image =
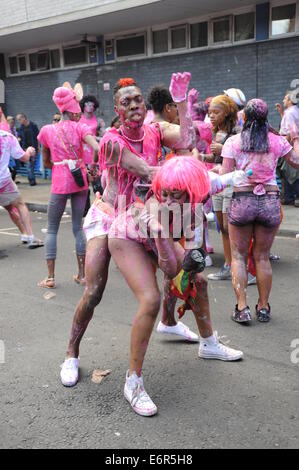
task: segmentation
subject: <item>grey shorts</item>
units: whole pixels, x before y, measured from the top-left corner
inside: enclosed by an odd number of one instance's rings
[[[227,213],[231,204],[233,190],[234,189],[229,187],[220,193],[212,196],[214,211],[217,212]]]
[[[8,206],[13,202],[17,200],[20,196],[20,194],[18,190],[18,188],[12,179],[8,179],[8,180],[4,182],[3,186],[0,187],[0,205],[4,207]]]

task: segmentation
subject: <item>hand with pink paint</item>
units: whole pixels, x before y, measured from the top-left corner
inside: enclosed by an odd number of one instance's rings
[[[188,87],[191,79],[191,75],[188,71],[183,73],[176,73],[172,74],[172,76],[169,89],[170,92],[174,102],[179,103],[180,103],[186,100]]]
[[[30,157],[34,157],[36,155],[36,151],[34,147],[30,146],[31,147],[28,147],[25,153],[26,153],[26,156],[27,154],[30,159]]]
[[[193,88],[189,91],[188,96],[188,104],[194,105],[192,104],[194,104],[198,101],[200,94],[195,88]]]

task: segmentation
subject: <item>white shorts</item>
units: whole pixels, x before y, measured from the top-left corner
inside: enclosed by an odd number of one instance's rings
[[[96,199],[90,208],[86,216],[83,227],[87,241],[97,237],[103,237],[108,236],[109,231],[112,224],[115,218],[115,212],[112,206],[104,202],[100,199]]]

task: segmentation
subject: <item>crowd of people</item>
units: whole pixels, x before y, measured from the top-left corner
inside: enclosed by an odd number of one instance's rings
[[[277,171],[284,173],[285,202],[297,204],[298,178],[291,183],[288,175],[299,171],[299,112],[291,92],[286,93],[283,107],[276,105],[282,116],[280,133],[269,125],[267,104],[261,98],[248,101],[241,90],[233,88],[200,102],[198,90],[189,89],[191,75],[186,72],[173,74],[169,87],[155,85],[145,99],[139,86],[132,78],[122,78],[115,85],[113,95],[115,116],[109,128],[96,115],[99,103],[95,96],[85,95],[79,83],[73,87],[67,82],[53,92],[53,100],[59,111],[50,123],[40,130],[21,112],[17,117],[21,127],[16,132],[14,119],[1,114],[0,133],[0,203],[6,209],[31,249],[43,245],[32,233],[29,212],[8,169],[10,160],[29,162],[29,184],[34,185],[34,159],[41,146],[44,167],[51,170],[51,194],[48,206],[48,221],[45,245],[48,276],[37,284],[41,288],[56,289],[55,270],[58,230],[67,200],[71,200],[73,234],[75,238],[78,271],[73,281],[86,287],[75,311],[65,359],[60,374],[62,384],[68,387],[76,385],[79,379],[79,353],[80,343],[106,287],[111,256],[139,303],[131,331],[130,365],[125,378],[124,395],[136,413],[143,416],[151,416],[157,413],[157,407],[145,391],[142,370],[151,335],[162,303],[162,314],[156,330],[161,334],[177,335],[191,342],[199,342],[199,358],[231,361],[242,360],[243,352],[222,344],[217,333],[213,331],[208,292],[208,281],[203,272],[206,266],[211,266],[213,249],[209,239],[208,220],[215,219],[223,243],[224,263],[220,271],[208,276],[210,281],[232,280],[236,301],[231,320],[241,324],[248,324],[253,321],[246,297],[248,284],[257,282],[258,294],[255,311],[257,321],[265,323],[271,319],[270,295],[272,282],[270,250],[282,219],[280,191],[277,182]],[[192,331],[180,320],[186,310],[193,310],[199,334]],[[163,272],[163,285],[159,286],[156,275],[158,267]],[[177,321],[175,312],[177,299],[183,300]],[[94,203],[90,202],[90,186],[95,194]]]

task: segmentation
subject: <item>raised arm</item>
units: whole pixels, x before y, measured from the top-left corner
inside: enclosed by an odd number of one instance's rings
[[[164,122],[160,124],[163,132],[163,144],[168,147],[174,149],[193,149],[196,144],[196,138],[191,116],[188,110],[187,97],[187,91],[191,77],[191,73],[185,72],[183,74],[179,73],[172,75],[170,86],[170,92],[174,101],[177,105],[178,112],[180,121],[180,125],[171,124]]]

